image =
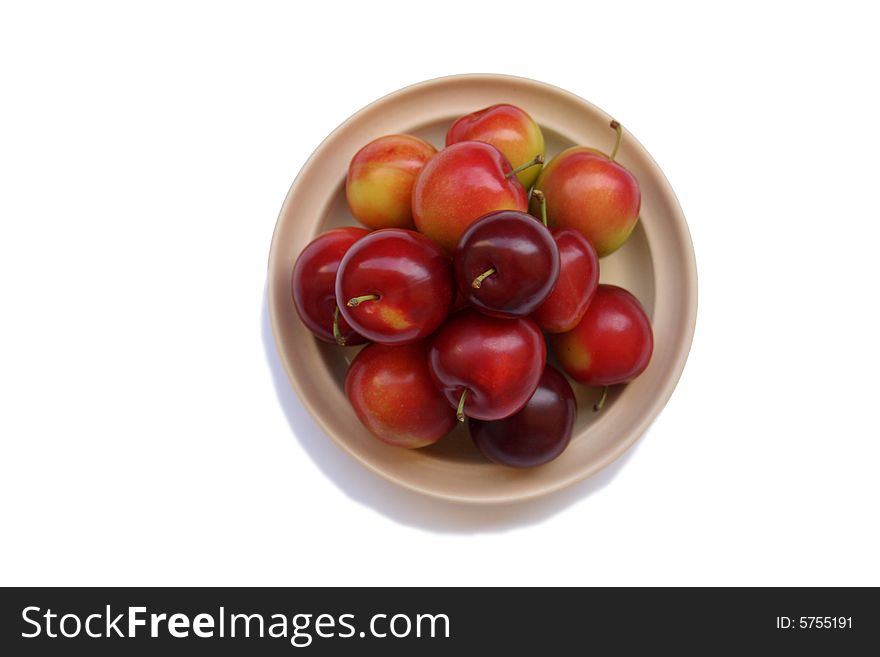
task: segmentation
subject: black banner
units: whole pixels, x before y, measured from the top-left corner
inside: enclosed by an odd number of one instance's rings
[[[719,648],[750,654],[864,654],[865,646],[880,646],[880,601],[876,589],[806,588],[782,589],[585,589],[517,588],[499,589],[423,588],[200,588],[36,588],[2,590],[0,655],[88,654],[93,655],[155,654],[168,655],[217,654],[313,654],[447,655],[456,650],[485,649],[515,655],[587,654],[601,645],[613,647],[614,654],[649,645],[678,654],[715,654]]]

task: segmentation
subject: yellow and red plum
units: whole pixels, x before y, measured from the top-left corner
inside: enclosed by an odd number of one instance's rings
[[[550,341],[552,351],[567,374],[579,382],[594,386],[605,386],[626,383],[640,375],[649,364],[653,349],[653,335],[650,322],[641,304],[631,293],[617,286],[600,284],[584,316],[578,325],[569,332],[552,335]]]
[[[571,147],[561,152],[544,167],[535,184],[535,189],[541,190],[546,198],[548,220],[550,228],[571,228],[579,231],[590,241],[600,258],[608,255],[622,246],[631,234],[639,217],[641,198],[639,183],[634,175],[609,156],[596,149],[584,147]],[[531,209],[537,215],[539,202],[532,194]]]
[[[376,344],[368,345],[356,357],[349,368],[345,382],[346,393],[360,421],[371,433],[382,441],[399,447],[416,448],[432,444],[450,432],[456,424],[455,411],[434,384],[428,369],[428,346],[424,340],[406,345],[392,346]]]
[[[537,156],[545,156],[545,143],[541,129],[531,116],[518,107],[510,104],[497,104],[463,116],[454,122],[447,132],[446,139],[446,146],[468,140],[485,142],[497,147],[514,168],[527,164]],[[533,185],[540,172],[540,168],[536,166],[524,169],[516,175],[527,190]]]
[[[451,255],[464,231],[476,220],[489,212],[504,209],[526,211],[528,206],[526,190],[513,173],[513,168],[501,152],[492,145],[474,141],[465,141],[448,146],[431,159],[420,172],[413,187],[412,210],[416,228]]]
[[[415,341],[432,333],[447,317],[453,302],[454,284],[450,258],[427,237],[414,231],[390,228],[371,232],[355,244],[342,259],[336,279],[336,300],[347,323],[370,341],[386,344],[401,344]]]
[[[412,189],[416,176],[437,151],[432,145],[416,137],[402,134],[381,137],[364,146],[351,160],[346,179],[346,198],[352,214],[362,223],[372,229],[391,228],[414,228],[411,206]]]

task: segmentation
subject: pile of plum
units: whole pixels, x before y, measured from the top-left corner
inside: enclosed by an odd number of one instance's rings
[[[345,391],[359,420],[378,440],[411,449],[436,443],[466,418],[475,445],[493,462],[516,467],[537,466],[558,457],[569,443],[577,411],[575,396],[567,378],[546,362],[548,344],[562,369],[576,382],[604,388],[594,410],[600,410],[609,386],[627,383],[645,371],[653,351],[652,325],[638,300],[623,288],[599,283],[599,259],[617,250],[629,237],[639,217],[641,198],[638,180],[615,160],[623,129],[612,120],[617,139],[611,154],[581,146],[565,149],[544,166],[545,142],[539,125],[522,108],[501,103],[461,117],[450,126],[442,151],[413,135],[386,135],[367,144],[351,159],[345,190],[350,212],[364,227],[335,228],[319,235],[300,253],[292,273],[292,298],[302,322],[318,339],[344,346],[371,343],[356,355],[346,376]]]

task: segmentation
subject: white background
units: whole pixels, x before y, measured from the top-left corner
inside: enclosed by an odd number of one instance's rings
[[[757,3],[716,10],[711,4],[506,2],[382,3],[7,3],[0,11],[0,291],[3,313],[0,322],[0,584],[388,584],[698,584],[880,584],[878,380],[878,115],[876,21],[860,3]],[[692,230],[700,279],[700,309],[692,354],[674,397],[637,447],[604,473],[553,498],[505,508],[466,508],[421,498],[369,474],[321,434],[292,393],[277,360],[266,316],[266,260],[277,212],[293,178],[316,145],[352,112],[388,92],[424,79],[462,72],[501,72],[536,78],[583,96],[618,117],[656,158],[678,195]]]

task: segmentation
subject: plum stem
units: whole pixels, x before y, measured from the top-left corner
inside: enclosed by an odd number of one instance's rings
[[[616,141],[614,147],[612,151],[609,160],[614,161],[620,147],[622,139],[622,127],[620,123],[616,120],[611,120],[610,127],[616,131]]]
[[[505,175],[505,178],[509,178],[515,175],[524,170],[536,165],[543,164],[544,160],[543,155],[539,154],[532,160],[517,167],[513,169]]]
[[[467,388],[464,388],[459,400],[456,413],[456,416],[459,422],[464,422],[465,418],[464,409],[465,402],[469,391]]]
[[[539,203],[541,219],[545,227],[548,227],[547,208],[546,197],[542,191],[538,189],[532,189],[532,197],[538,200]]]
[[[602,410],[606,401],[609,389],[608,385],[604,386],[600,397],[598,401],[594,404],[593,408],[594,412],[598,412]]]
[[[345,337],[341,333],[339,327],[339,322],[340,310],[338,306],[336,306],[334,312],[334,316],[332,328],[334,338],[339,346],[346,346],[346,341]]]
[[[362,302],[368,301],[379,300],[379,295],[371,294],[351,298],[346,305],[353,308],[359,306]]]
[[[490,268],[475,278],[471,284],[472,288],[477,289],[481,287],[483,281],[488,277],[497,272],[494,267],[490,267]]]

